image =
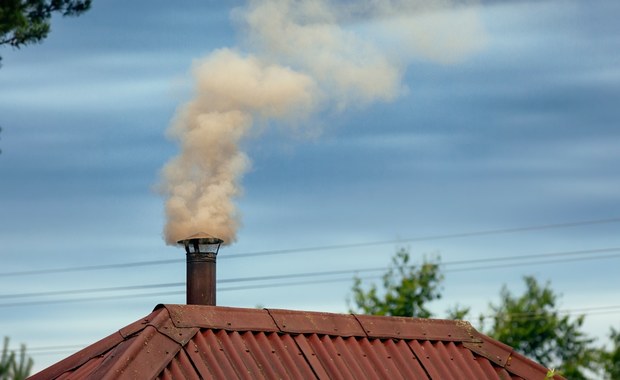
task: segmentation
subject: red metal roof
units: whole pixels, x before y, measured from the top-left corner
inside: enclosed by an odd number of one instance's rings
[[[547,369],[517,353],[509,347],[478,332],[468,322],[425,319],[337,314],[268,309],[250,309],[187,305],[159,305],[151,314],[31,377],[35,379],[253,379],[259,378],[326,379],[544,379]]]

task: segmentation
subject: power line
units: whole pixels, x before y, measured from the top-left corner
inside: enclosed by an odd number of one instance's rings
[[[514,313],[505,313],[499,312],[494,315],[483,315],[482,318],[487,319],[502,318],[500,319],[527,320],[545,318],[552,314],[556,313],[561,316],[565,316],[577,314],[582,315],[616,313],[620,313],[620,305],[607,305],[605,306],[590,307],[569,309],[551,310],[538,311]]]
[[[111,296],[53,300],[44,300],[20,302],[8,303],[0,303],[0,308],[7,307],[32,306],[37,305],[87,302],[149,297],[186,294],[184,291],[171,291],[167,292],[145,293]],[[247,285],[219,288],[219,292],[247,290],[252,290],[264,288],[284,287],[338,282],[351,281],[350,277],[342,278],[313,280]],[[620,258],[620,254],[602,256],[568,259],[559,259],[533,262],[529,263],[514,263],[510,265],[500,264],[496,265],[461,268],[445,271],[466,271],[503,268],[537,264],[547,264],[564,263],[570,261],[582,261],[600,259]],[[317,275],[331,275],[344,273],[345,271],[335,271],[331,272],[321,272],[296,274],[299,277]],[[159,284],[139,286],[145,288],[150,287],[171,286],[176,286],[180,283],[174,283],[170,284]],[[359,278],[364,280],[377,279],[381,276],[368,276]],[[283,275],[282,278],[288,278],[294,275]],[[369,267],[368,271],[376,271],[379,269],[370,269]]]
[[[604,219],[562,223],[500,229],[475,231],[447,234],[433,235],[409,238],[346,244],[317,246],[311,247],[261,251],[228,255],[224,255],[217,258],[220,260],[244,258],[259,256],[278,255],[290,253],[297,253],[317,251],[333,250],[380,245],[421,241],[442,240],[446,239],[481,236],[504,234],[542,230],[566,228],[592,225],[616,223],[620,222],[620,218]],[[143,266],[161,265],[184,262],[184,259],[168,259],[164,260],[158,260],[83,266],[8,272],[0,273],[0,277],[7,277],[61,273],[98,270],[114,269]]]
[[[544,261],[540,259],[552,257],[562,257],[598,253],[620,252],[619,246],[613,248],[606,248],[586,250],[556,252],[543,254],[536,254],[486,258],[454,261],[439,263],[440,266],[447,267],[455,265],[465,265],[483,262],[487,263],[496,262],[520,260],[519,262],[510,264],[510,267],[521,266],[527,266],[537,264],[550,264],[560,262],[568,262],[612,258],[620,257],[620,254],[581,257],[568,259]],[[181,282],[167,283],[96,288],[77,289],[54,291],[10,294],[0,295],[0,299],[24,298],[104,292],[148,289],[186,286]],[[298,278],[318,277],[386,271],[388,267],[374,267],[343,270],[308,272],[279,275],[275,275],[233,278],[218,280],[219,284],[229,283],[252,282]],[[453,272],[485,269],[506,268],[508,264],[484,265],[483,266],[448,269],[444,269],[444,272]],[[226,290],[241,290],[261,288],[265,285],[248,285],[231,288],[223,288]],[[267,284],[266,288],[276,286],[278,284]],[[535,259],[527,261],[522,259]]]
[[[80,350],[60,350],[58,351],[43,351],[31,353],[27,352],[25,353],[29,356],[35,357],[39,356],[58,355],[67,355],[72,354]]]
[[[516,263],[509,265],[494,265],[473,267],[452,269],[444,272],[469,271],[492,269],[511,268],[515,266],[523,266],[537,264],[552,264],[576,261],[583,261],[601,259],[620,258],[620,254],[611,255],[599,256],[590,258],[562,259],[551,260],[527,263]],[[264,288],[318,284],[337,282],[351,281],[352,277],[348,277],[344,278],[315,280],[313,280],[280,283],[249,285],[244,285],[219,289],[217,291],[250,290]],[[380,279],[382,276],[372,275],[374,276],[359,277],[363,280]],[[372,269],[368,268],[366,272],[382,270],[380,269]],[[331,273],[327,274],[324,272],[320,275],[326,275],[337,274],[335,273]],[[362,272],[362,270],[358,270],[357,272]]]
[[[8,272],[0,273],[0,277],[9,277],[33,275],[74,272],[98,270],[113,269],[144,266],[159,265],[184,262],[184,259],[168,259],[164,260],[158,260],[122,263],[108,264],[85,266],[58,268],[36,270],[22,271]]]
[[[168,292],[144,293],[139,294],[121,295],[98,297],[81,298],[71,299],[49,300],[33,301],[9,303],[4,303],[0,304],[0,308],[7,307],[32,306],[39,305],[61,304],[68,303],[77,303],[84,302],[101,301],[136,298],[147,297],[159,297],[163,296],[185,294],[185,291],[170,291]]]
[[[319,246],[303,248],[278,250],[263,251],[225,256],[221,258],[237,258],[257,256],[285,254],[286,253],[295,253],[352,248],[408,242],[438,240],[467,237],[481,236],[541,230],[574,227],[588,225],[614,223],[620,222],[620,218],[612,218],[608,219],[552,224],[523,227],[467,232],[448,234],[432,235],[428,236],[370,242]]]
[[[607,253],[620,251],[620,247],[610,247],[608,248],[603,248],[584,250],[566,251],[562,251],[540,254],[517,255],[500,257],[492,257],[476,259],[472,259],[456,261],[451,261],[442,264],[447,266],[452,265],[459,265],[483,262],[489,262],[508,261],[528,259],[533,259],[551,257],[569,256],[596,253]]]
[[[541,265],[570,262],[581,261],[586,261],[604,259],[620,258],[620,254],[616,254],[612,255],[606,255],[591,257],[578,258],[564,259],[548,260],[538,261],[527,263],[523,262],[513,263],[509,265],[504,265],[500,264],[487,266],[472,267],[451,269],[446,269],[445,272],[452,272],[467,271],[485,269],[498,269],[510,267],[511,268],[518,266],[527,266],[536,264]]]
[[[90,293],[132,290],[147,289],[171,287],[185,286],[185,283],[164,283],[160,284],[137,285],[129,286],[109,287],[66,290],[29,293],[23,293],[0,295],[0,299],[22,298],[37,297],[41,297],[59,295],[81,294]]]
[[[82,344],[74,344],[72,345],[61,345],[43,346],[27,347],[27,351],[45,351],[65,349],[80,349],[86,347],[86,345]],[[10,349],[10,351],[15,351],[20,350],[17,348],[12,348],[14,349]]]

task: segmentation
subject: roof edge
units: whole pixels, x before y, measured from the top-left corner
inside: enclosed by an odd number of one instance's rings
[[[96,344],[90,345],[62,360],[44,369],[28,378],[30,380],[44,380],[56,378],[64,373],[74,370],[90,360],[94,357],[102,355],[124,341],[125,338],[117,331],[97,342]]]
[[[546,376],[548,369],[535,361],[515,351],[514,348],[486,335],[476,331],[476,333],[480,339],[480,343],[463,343],[464,346],[473,352],[487,359],[497,365],[522,378],[527,378],[531,375],[532,371],[540,373],[542,377]],[[567,380],[560,375],[555,375],[552,379],[559,380]]]
[[[370,338],[383,338],[406,339],[428,340],[432,341],[436,340],[475,343],[481,342],[479,334],[469,322],[457,320],[433,319],[406,317],[399,317],[389,316],[389,321],[386,321],[385,316],[353,314],[366,334]]]
[[[170,318],[162,314],[160,304],[150,314],[122,328],[97,342],[82,349],[62,360],[40,371],[28,378],[34,380],[43,380],[55,378],[67,372],[73,371],[95,357],[101,356],[123,343],[149,326],[172,339],[182,346],[181,341],[191,339],[186,336],[192,333],[180,335],[177,331],[166,331],[169,327],[164,325]],[[180,336],[178,338],[175,333]]]

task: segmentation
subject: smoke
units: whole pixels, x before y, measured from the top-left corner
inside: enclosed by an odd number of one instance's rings
[[[444,63],[456,62],[483,46],[484,34],[477,17],[475,4],[443,0],[428,1],[368,0],[251,0],[246,6],[233,11],[233,19],[241,33],[245,55],[234,49],[220,49],[193,64],[195,87],[194,98],[177,112],[168,133],[180,143],[180,154],[163,168],[161,189],[167,198],[166,207],[167,222],[164,233],[166,242],[170,244],[202,230],[229,243],[235,240],[240,218],[233,202],[241,193],[240,180],[251,163],[239,147],[257,121],[281,120],[294,125],[322,109],[343,110],[351,106],[360,107],[376,101],[390,101],[406,90],[401,82],[406,68],[411,61],[426,59]]]
[[[229,243],[234,240],[239,221],[233,201],[240,193],[239,180],[249,166],[249,160],[239,148],[239,143],[248,132],[256,117],[267,119],[294,117],[311,112],[315,106],[317,89],[312,78],[285,67],[269,64],[253,56],[244,56],[232,50],[224,49],[215,52],[205,59],[194,64],[193,72],[196,84],[195,98],[180,110],[170,129],[170,134],[180,142],[181,154],[166,165],[163,171],[163,189],[167,195],[166,212],[168,219],[164,232],[167,243],[171,244],[196,232],[205,231],[224,240]]]

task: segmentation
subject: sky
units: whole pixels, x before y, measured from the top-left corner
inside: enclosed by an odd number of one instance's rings
[[[240,191],[232,200],[239,223],[233,243],[222,247],[218,256],[218,305],[346,312],[355,270],[367,281],[376,281],[397,250],[406,246],[415,262],[439,255],[444,265],[443,298],[429,305],[438,318],[453,304],[471,306],[474,326],[504,285],[516,293],[523,291],[523,276],[532,275],[561,294],[560,309],[587,313],[585,329],[603,344],[610,326],[619,327],[620,189],[620,37],[620,3],[612,0],[582,1],[481,2],[464,8],[412,9],[398,15],[372,10],[346,13],[347,2],[329,3],[314,19],[293,14],[303,26],[325,21],[351,45],[335,43],[331,52],[308,37],[313,29],[284,35],[283,41],[263,39],[265,30],[248,28],[252,7],[242,2],[190,1],[181,6],[164,1],[95,1],[90,11],[77,18],[53,18],[51,35],[43,43],[16,50],[1,46],[0,107],[0,335],[11,337],[12,346],[27,343],[39,370],[149,314],[159,303],[184,303],[184,251],[164,241],[166,191],[162,191],[162,168],[181,151],[181,145],[169,130],[188,103],[201,98],[195,84],[196,68],[224,51],[248,61],[254,56],[263,67],[279,67],[310,79],[313,102],[289,103],[294,115],[250,109],[254,124],[237,144],[249,165],[233,181]],[[355,67],[383,61],[393,74],[382,88],[381,73],[360,71],[359,81],[339,87]],[[217,151],[221,139],[194,142],[206,152]],[[268,83],[243,101],[265,99]],[[241,76],[229,97],[235,98],[248,82]],[[259,276],[291,276],[266,280],[247,280]],[[302,275],[328,271],[343,271],[336,275]],[[253,6],[287,2],[252,1]],[[206,68],[218,78],[232,76]],[[209,101],[217,103],[223,95],[217,92]],[[314,65],[314,59],[325,59],[326,66]]]

